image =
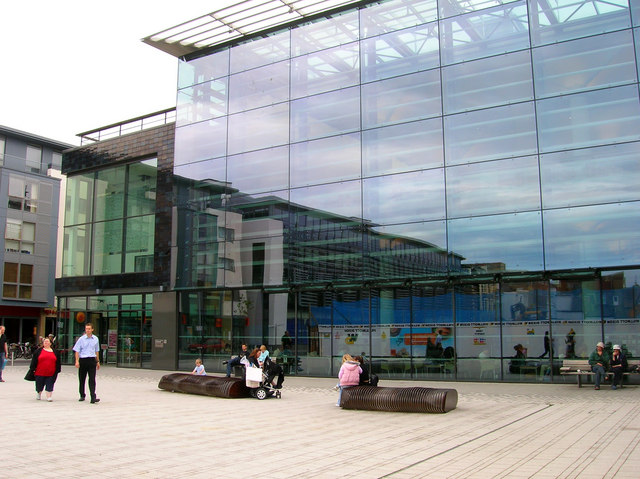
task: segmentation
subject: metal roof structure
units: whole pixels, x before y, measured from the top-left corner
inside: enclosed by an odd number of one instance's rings
[[[244,0],[146,37],[141,40],[145,43],[177,57],[181,57],[237,39],[270,29],[351,4],[361,3],[353,0]]]

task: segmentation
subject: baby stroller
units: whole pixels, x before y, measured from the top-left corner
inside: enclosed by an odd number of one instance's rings
[[[261,400],[274,396],[279,399],[281,398],[281,392],[278,387],[277,390],[271,382],[273,378],[269,378],[266,369],[255,367],[248,364],[248,362],[244,364],[246,368],[245,381],[246,386],[250,389],[251,396]]]

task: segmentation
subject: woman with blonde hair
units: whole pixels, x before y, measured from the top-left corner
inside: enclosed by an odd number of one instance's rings
[[[342,364],[338,375],[339,381],[339,397],[336,406],[341,406],[341,398],[343,389],[359,385],[360,377],[362,370],[359,363],[353,359],[350,354],[343,355]]]

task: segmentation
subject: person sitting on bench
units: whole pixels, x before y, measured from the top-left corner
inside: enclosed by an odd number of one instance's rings
[[[226,377],[230,377],[231,373],[232,367],[241,365],[241,359],[248,356],[250,352],[249,352],[246,344],[242,344],[241,349],[238,356],[232,358],[228,361],[222,363],[227,365]]]
[[[622,352],[620,345],[613,345],[613,351],[612,356],[610,362],[610,368],[614,375],[613,379],[613,383],[610,389],[616,390],[618,386],[622,384],[623,374],[627,369],[628,365],[626,357]]]

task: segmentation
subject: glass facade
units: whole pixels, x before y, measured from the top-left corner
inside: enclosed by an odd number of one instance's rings
[[[175,190],[173,252],[179,368],[190,371],[195,357],[204,357],[207,371],[223,372],[221,361],[243,344],[266,344],[274,356],[282,356],[288,374],[335,376],[343,354],[362,355],[382,377],[397,378],[522,381],[566,381],[558,372],[563,358],[586,358],[598,342],[621,343],[629,358],[640,358],[640,233],[640,138],[639,53],[640,0],[542,0],[488,1],[387,0],[356,7],[180,60],[173,174]],[[68,193],[73,199],[65,224],[65,250],[75,257],[67,266],[71,276],[136,271],[139,251],[148,249],[144,233],[153,223],[152,211],[136,190],[145,191],[144,180],[132,183],[134,164],[70,178]],[[522,345],[528,360],[523,365],[513,362],[515,345]],[[138,339],[146,334],[133,318]]]
[[[63,252],[63,277],[116,274],[153,271],[155,220],[156,203],[155,199],[157,167],[155,158],[125,165],[105,168],[90,173],[70,176],[67,188]]]
[[[174,172],[178,178],[180,222],[185,225],[179,272],[183,311],[181,355],[197,352],[186,343],[211,343],[212,352],[263,342],[279,352],[285,330],[294,337],[296,373],[334,375],[344,352],[366,355],[380,374],[396,377],[507,380],[558,380],[558,361],[565,357],[586,357],[598,340],[624,343],[631,357],[639,356],[638,301],[640,194],[636,186],[640,177],[640,104],[635,34],[638,6],[625,0],[610,2],[573,1],[441,2],[434,0],[389,0],[346,11],[180,63],[177,138]],[[510,366],[518,342],[527,350],[527,367]],[[235,319],[242,302],[247,324]],[[223,227],[235,232],[232,241],[219,232]],[[564,346],[568,334],[576,340],[570,351]]]

